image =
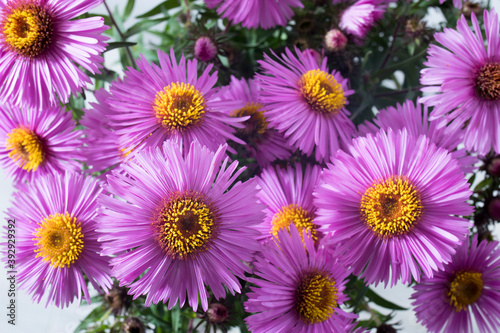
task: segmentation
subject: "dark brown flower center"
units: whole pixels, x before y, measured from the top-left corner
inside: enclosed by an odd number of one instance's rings
[[[476,88],[476,92],[479,97],[485,100],[491,101],[495,101],[500,99],[500,63],[488,63],[479,69],[476,78],[475,86]]]

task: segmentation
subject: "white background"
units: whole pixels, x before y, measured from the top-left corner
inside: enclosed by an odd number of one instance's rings
[[[84,302],[81,307],[75,304],[63,310],[51,305],[46,309],[44,304],[35,304],[31,301],[31,297],[23,291],[18,291],[16,301],[16,326],[8,325],[7,308],[9,300],[7,296],[8,283],[6,270],[2,267],[0,271],[0,332],[9,333],[22,333],[29,332],[44,333],[72,333],[81,320],[93,309]],[[411,308],[409,297],[412,289],[399,285],[391,289],[385,289],[380,286],[375,288],[379,294],[401,306]],[[4,171],[0,169],[0,221],[5,224],[8,217],[5,212],[10,204],[13,191],[12,183],[7,177]],[[401,322],[399,326],[404,332],[415,333],[422,333],[427,331],[421,325],[417,324],[413,312],[409,311],[399,311],[394,322]],[[156,0],[141,0],[136,2],[131,18],[144,13],[160,2]],[[124,7],[127,0],[107,0],[111,8],[118,6]],[[111,52],[105,56],[107,63],[114,62],[117,56]],[[106,13],[102,5],[92,12],[97,13]],[[494,7],[500,8],[500,0],[492,1]],[[435,21],[440,19],[435,13],[431,19]],[[378,310],[388,314],[388,310],[374,307]],[[499,235],[499,227],[495,233]],[[134,23],[128,22],[127,27]]]

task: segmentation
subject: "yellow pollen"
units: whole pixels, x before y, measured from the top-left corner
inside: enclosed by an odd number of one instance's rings
[[[195,193],[178,196],[164,203],[160,208],[154,220],[158,242],[167,254],[176,259],[187,259],[191,256],[206,248],[208,243],[215,235],[217,227],[217,215],[215,209],[200,196]]]
[[[302,278],[296,292],[296,309],[299,316],[303,321],[309,324],[314,324],[322,322],[330,318],[334,312],[338,304],[338,290],[336,286],[336,281],[323,272],[311,273]]]
[[[482,293],[483,287],[482,273],[466,271],[457,273],[451,283],[447,296],[450,297],[450,304],[454,307],[457,312],[462,310],[467,311],[467,306],[474,303],[478,300]]]
[[[489,101],[495,101],[500,100],[500,63],[487,63],[480,68],[477,74],[475,86],[476,86],[476,91],[479,97]]]
[[[237,134],[240,134],[241,137],[245,137],[256,138],[260,135],[264,135],[266,131],[268,124],[264,115],[264,111],[261,111],[262,107],[261,103],[247,103],[247,105],[240,109],[234,110],[231,114],[232,117],[238,117],[249,116],[251,117],[244,122],[245,127],[241,129],[237,129]]]
[[[311,233],[312,238],[316,241],[317,239],[317,232],[316,230],[317,226],[313,223],[313,219],[308,212],[299,206],[295,204],[291,204],[280,209],[273,217],[271,222],[272,226],[270,232],[277,238],[279,229],[285,229],[289,231],[289,227],[292,222],[297,228],[303,238],[303,232],[304,228],[306,231]]]
[[[23,127],[12,129],[12,132],[7,134],[6,149],[9,151],[8,156],[17,163],[19,167],[29,172],[32,171],[36,171],[39,166],[44,162],[45,157],[44,146],[40,138],[32,131]]]
[[[51,44],[53,35],[53,25],[51,16],[45,8],[38,4],[21,4],[14,7],[10,6],[7,10],[7,14],[2,21],[2,29],[7,46],[22,56],[31,57],[35,57],[41,54]]]
[[[164,88],[164,90],[157,93],[153,107],[156,113],[157,118],[164,128],[170,131],[174,130],[181,131],[202,121],[205,113],[205,100],[202,94],[192,85],[185,83],[173,83]]]
[[[314,70],[311,70],[305,73],[300,79],[299,84],[301,92],[306,101],[313,110],[323,113],[338,113],[340,109],[344,107],[346,100],[341,84],[337,82],[332,75],[318,69]]]
[[[36,257],[43,257],[43,261],[49,261],[54,268],[69,266],[78,260],[84,247],[83,236],[80,224],[77,219],[68,213],[64,214],[58,214],[50,215],[43,220],[39,225],[40,227],[32,234],[36,237],[32,239],[36,242]]]
[[[4,27],[4,33],[6,36],[6,41],[11,45],[16,48],[20,48],[31,45],[37,40],[39,33],[39,28],[36,21],[36,16],[31,12],[24,10],[19,10],[21,11],[16,11],[9,16],[7,20],[8,22]]]
[[[409,232],[416,224],[422,212],[421,200],[416,188],[407,180],[403,177],[392,177],[383,181],[375,182],[371,187],[367,189],[361,199],[361,216],[370,228],[382,238],[389,238],[398,235],[403,235]]]

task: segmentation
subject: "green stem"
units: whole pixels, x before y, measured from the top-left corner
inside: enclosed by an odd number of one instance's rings
[[[105,0],[103,2],[109,15],[110,19],[112,23],[116,28],[118,33],[119,34],[122,41],[122,42],[126,42],[126,39],[114,18],[112,12],[109,7]],[[136,64],[133,56],[129,47],[125,45],[126,52],[128,56],[132,66],[136,69],[137,69],[137,65]]]

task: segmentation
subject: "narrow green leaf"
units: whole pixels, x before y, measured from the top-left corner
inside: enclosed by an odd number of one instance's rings
[[[180,320],[181,312],[179,307],[177,306],[176,306],[169,312],[171,313],[172,327],[172,328],[174,332],[178,332],[180,324]]]
[[[130,15],[133,9],[135,4],[135,0],[128,0],[128,1],[123,14],[123,20],[125,21]]]
[[[130,42],[110,42],[106,48],[105,52],[118,48],[132,46],[136,45],[138,43]]]
[[[124,38],[128,38],[138,33],[148,29],[168,19],[168,17],[163,17],[165,18],[161,18],[152,20],[147,20],[141,21],[135,24],[124,33]]]
[[[136,17],[139,18],[145,18],[150,17],[156,15],[178,6],[178,1],[176,0],[167,0],[145,13],[138,16]]]
[[[474,192],[481,192],[485,187],[490,186],[492,182],[492,178],[486,178],[479,182],[474,189]]]
[[[371,301],[380,306],[388,309],[399,310],[408,310],[408,309],[397,305],[383,298],[377,294],[371,289],[367,289],[365,296]]]

